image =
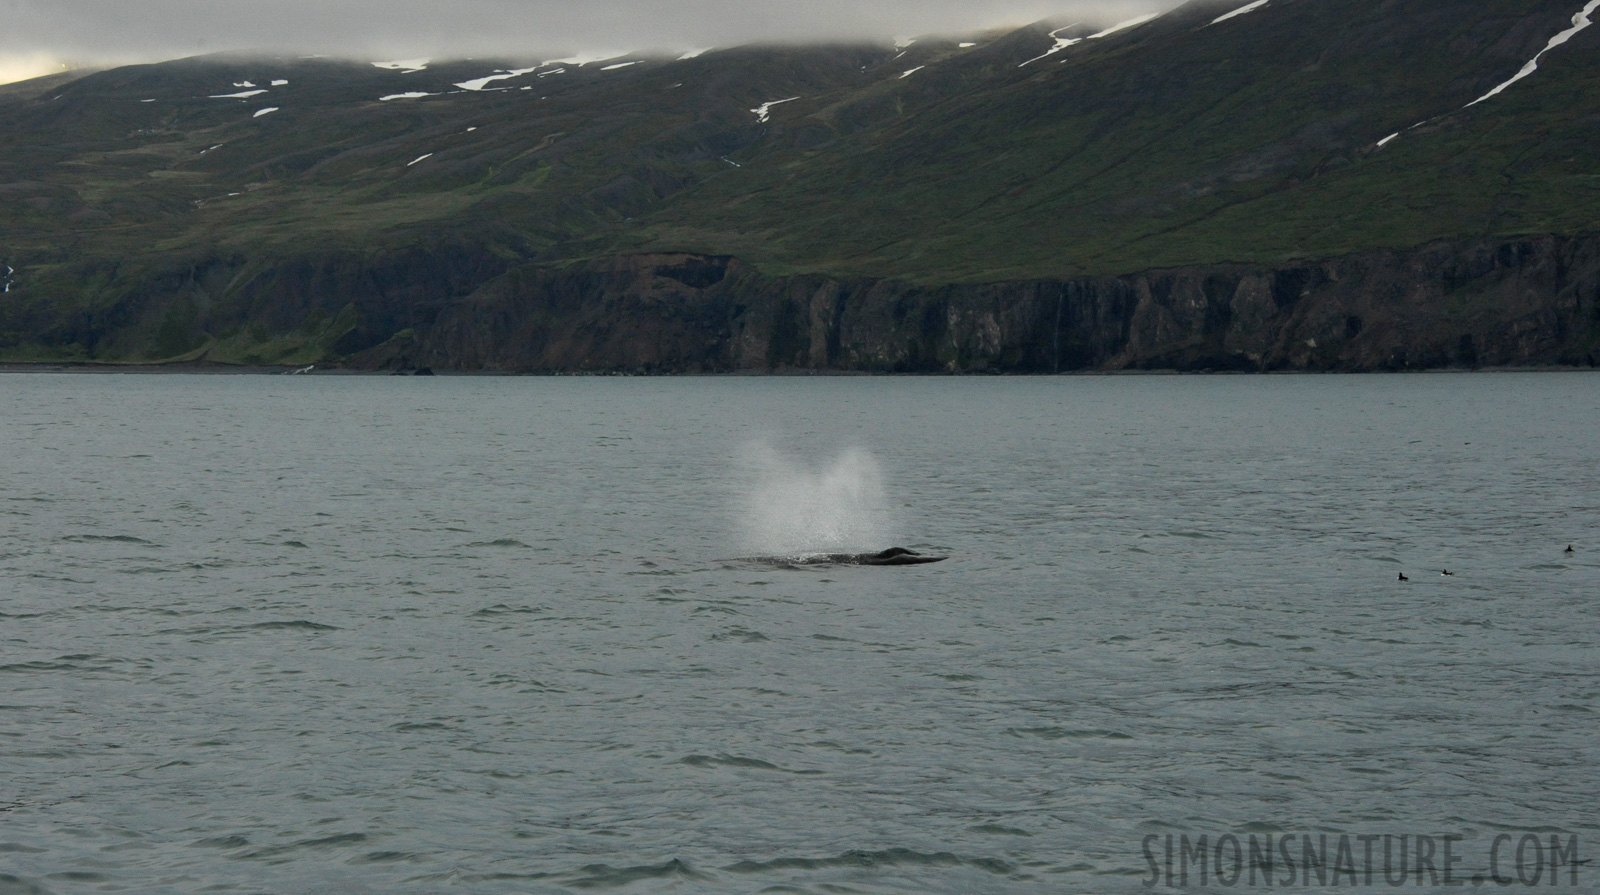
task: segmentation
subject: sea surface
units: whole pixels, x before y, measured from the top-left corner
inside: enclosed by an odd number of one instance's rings
[[[1484,374],[1371,376],[960,378],[541,378],[0,374],[0,893],[1141,892],[1152,874],[1140,843],[1170,833],[1458,834],[1483,847],[1502,830],[1577,835],[1594,857],[1600,738],[1600,374]],[[844,542],[864,550],[902,545],[951,558],[909,568],[803,565],[771,559]]]

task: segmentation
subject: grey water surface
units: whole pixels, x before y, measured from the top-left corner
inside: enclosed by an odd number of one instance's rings
[[[1600,739],[1600,374],[1519,374],[1290,377],[552,379],[10,374],[0,387],[0,892],[1140,892],[1149,876],[1145,835],[1266,832],[1458,834],[1483,843],[1504,829],[1577,834],[1592,858]],[[896,542],[952,558],[912,568],[786,567],[742,559],[740,448],[759,438],[815,469],[856,448],[881,468]]]

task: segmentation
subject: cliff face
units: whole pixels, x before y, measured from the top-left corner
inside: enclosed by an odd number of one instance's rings
[[[1411,251],[1382,251],[1282,268],[1234,265],[1170,269],[1123,277],[953,286],[921,286],[896,281],[764,276],[734,258],[691,255],[637,255],[560,269],[524,267],[511,270],[437,311],[433,321],[345,359],[353,367],[375,369],[417,366],[462,370],[692,372],[807,370],[964,373],[1150,369],[1257,371],[1290,370],[1364,371],[1486,366],[1594,365],[1600,350],[1600,237],[1435,244]]]
[[[884,45],[753,47],[589,66],[511,59],[442,61],[405,74],[347,60],[216,56],[124,68],[0,91],[0,361],[355,365],[541,371],[827,370],[1021,372],[1150,368],[1248,370],[1583,364],[1596,352],[1595,284],[1600,223],[1599,28],[1570,33],[1575,0],[1278,0],[1218,24],[1224,0],[1197,0],[1095,40],[1091,23]],[[217,100],[245,80],[277,90],[249,102]],[[1538,70],[1484,103],[1473,103],[1537,58]],[[491,76],[488,91],[455,87]]]

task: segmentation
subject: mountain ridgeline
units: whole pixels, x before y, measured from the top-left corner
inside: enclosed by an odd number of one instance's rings
[[[1198,1],[1135,24],[1045,22],[1013,31],[885,45],[742,47],[683,58],[636,55],[603,60],[496,59],[388,66],[320,58],[206,57],[0,86],[0,362],[337,364],[353,368],[565,372],[881,371],[1054,373],[1081,370],[1385,370],[1514,365],[1594,365],[1600,353],[1600,60],[1600,10],[1586,0],[1267,0]]]

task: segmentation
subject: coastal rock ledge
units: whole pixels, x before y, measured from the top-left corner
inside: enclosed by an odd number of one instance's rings
[[[211,259],[137,283],[90,315],[17,302],[0,311],[6,339],[40,360],[322,363],[356,369],[649,374],[751,372],[1026,373],[1145,370],[1212,371],[1391,371],[1447,368],[1593,366],[1600,357],[1600,235],[1447,242],[1276,266],[1222,264],[1155,270],[1126,276],[951,285],[819,275],[773,276],[733,257],[686,254],[637,254],[557,266],[511,263],[465,245],[372,258]]]
[[[641,372],[828,371],[999,373],[1142,370],[1219,371],[1383,371],[1490,366],[1594,366],[1600,351],[1600,238],[1553,238],[1437,244],[1408,251],[1381,251],[1278,268],[1235,264],[1156,270],[1129,276],[933,287],[890,280],[765,276],[734,258],[663,254],[621,257],[560,270],[519,267],[445,308],[429,327],[347,359],[355,367],[428,366],[461,370]]]

